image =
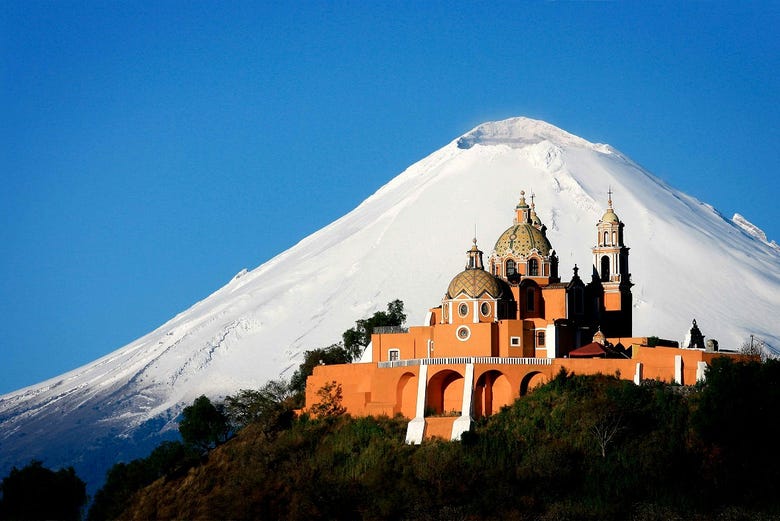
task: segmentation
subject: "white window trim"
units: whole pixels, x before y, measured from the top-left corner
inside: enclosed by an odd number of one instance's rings
[[[469,327],[467,326],[461,326],[456,329],[455,335],[458,340],[464,342],[469,340],[471,335],[471,331]],[[468,334],[464,337],[461,337],[459,333],[460,333],[461,330],[465,330]]]

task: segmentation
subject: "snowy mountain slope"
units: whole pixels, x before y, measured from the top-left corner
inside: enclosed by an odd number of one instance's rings
[[[405,301],[410,324],[420,323],[429,307],[437,305],[451,278],[461,270],[476,227],[480,247],[488,254],[500,233],[510,225],[520,190],[534,191],[538,215],[548,227],[548,237],[559,255],[561,276],[567,280],[575,263],[587,273],[591,266],[596,223],[606,208],[607,190],[611,186],[616,214],[624,221],[634,284],[634,333],[681,340],[693,317],[708,338],[718,338],[722,347],[737,347],[750,333],[780,347],[780,329],[773,317],[780,308],[780,251],[740,221],[727,221],[713,208],[668,186],[608,145],[594,144],[541,121],[516,118],[482,125],[408,168],[351,212],[252,271],[242,271],[219,290],[140,339],[92,363],[54,379],[0,397],[0,472],[38,457],[51,465],[71,464],[95,485],[114,461],[143,455],[170,430],[181,407],[200,395],[223,396],[242,388],[256,387],[281,374],[289,376],[306,349],[334,343],[355,320],[375,312],[396,297]]]

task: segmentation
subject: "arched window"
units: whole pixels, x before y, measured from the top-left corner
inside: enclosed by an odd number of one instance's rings
[[[539,275],[538,260],[533,258],[528,261],[528,270],[529,276],[537,276]]]
[[[514,260],[510,259],[506,261],[506,275],[507,277],[515,275],[516,271],[516,264]]]
[[[600,273],[601,277],[601,281],[609,281],[610,275],[610,262],[609,257],[605,255],[601,259],[601,269]]]
[[[533,288],[528,288],[526,292],[526,308],[528,312],[533,312],[535,308],[535,292]]]
[[[617,243],[617,235],[615,231],[613,231],[612,234],[612,245],[616,245]]]
[[[604,233],[603,240],[603,244],[604,246],[608,245],[608,232],[605,231]]]

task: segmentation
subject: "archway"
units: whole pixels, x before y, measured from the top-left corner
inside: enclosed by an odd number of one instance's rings
[[[601,281],[609,281],[610,277],[610,260],[608,256],[604,255],[601,259],[600,263],[601,273],[600,272],[601,277]]]
[[[399,413],[408,418],[413,418],[416,414],[416,405],[417,377],[410,372],[406,372],[401,377],[398,382],[396,390],[396,406],[393,412]]]
[[[522,379],[520,387],[520,395],[523,396],[537,387],[546,383],[547,383],[547,376],[537,371],[529,373]]]
[[[501,407],[512,404],[514,398],[509,380],[504,374],[496,370],[490,370],[481,375],[477,381],[474,393],[474,418],[492,415],[499,411]]]
[[[462,405],[464,377],[456,371],[450,370],[442,370],[429,379],[428,386],[426,406],[426,415],[460,414]]]

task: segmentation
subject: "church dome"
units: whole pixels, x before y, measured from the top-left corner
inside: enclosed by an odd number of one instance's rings
[[[608,223],[619,223],[620,221],[617,215],[611,207],[609,207],[601,219],[601,222]]]
[[[498,239],[495,245],[495,255],[502,256],[509,254],[525,257],[534,249],[538,250],[541,255],[548,256],[553,247],[543,232],[530,224],[526,223],[518,223],[507,229]]]
[[[447,298],[453,298],[462,292],[469,298],[479,298],[483,293],[487,293],[494,298],[499,298],[503,292],[503,287],[499,280],[494,276],[488,272],[482,269],[467,269],[454,277],[448,287],[447,294]]]

